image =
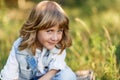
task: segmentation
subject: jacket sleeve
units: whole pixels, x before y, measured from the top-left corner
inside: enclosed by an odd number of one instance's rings
[[[49,66],[49,70],[54,69],[58,70],[62,70],[65,69],[66,65],[65,59],[66,55],[66,50],[65,50],[60,54],[55,55]]]
[[[17,50],[16,46],[18,46],[18,42],[21,40],[19,39],[16,41],[15,42],[13,45],[8,58],[6,64],[2,70],[1,69],[1,73],[0,76],[1,74],[1,79],[4,80],[13,80],[18,78],[18,63],[16,57],[15,53],[16,55],[16,50]]]

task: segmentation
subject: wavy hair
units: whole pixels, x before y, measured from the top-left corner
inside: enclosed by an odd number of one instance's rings
[[[39,30],[47,29],[52,27],[56,25],[59,25],[60,28],[63,28],[63,33],[62,38],[60,42],[58,44],[61,50],[61,52],[67,47],[71,46],[72,41],[70,36],[69,33],[69,20],[66,14],[59,4],[53,1],[42,1],[36,5],[32,10],[26,21],[23,25],[20,31],[20,37],[24,38],[23,39],[20,45],[19,44],[19,49],[22,50],[28,48],[31,50],[34,55],[35,55],[36,48],[43,48],[40,46],[42,46],[39,42],[37,38],[37,34]]]

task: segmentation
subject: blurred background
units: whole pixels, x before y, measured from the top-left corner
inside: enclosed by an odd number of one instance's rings
[[[67,50],[67,56],[66,61],[69,66],[75,71],[82,70],[89,70],[87,69],[93,70],[95,74],[96,80],[120,80],[120,5],[120,0],[52,0],[58,2],[63,8],[68,15],[68,16],[70,20],[70,32],[72,36],[73,43],[71,47]],[[0,0],[0,70],[2,69],[5,64],[7,59],[13,43],[19,36],[19,30],[27,18],[33,6],[42,0]]]

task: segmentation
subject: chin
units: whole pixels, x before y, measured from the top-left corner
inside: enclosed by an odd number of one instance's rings
[[[56,46],[51,47],[53,46],[49,47],[45,47],[49,50],[50,50],[54,48]]]
[[[48,48],[48,50],[51,50],[55,47],[51,48]]]

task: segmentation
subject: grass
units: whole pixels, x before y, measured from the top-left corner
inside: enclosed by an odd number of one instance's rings
[[[67,63],[74,71],[86,69],[91,69],[95,72],[96,80],[119,80],[120,78],[120,39],[120,27],[119,29],[120,22],[119,24],[120,18],[120,9],[118,5],[119,0],[110,0],[112,1],[107,0],[104,2],[100,1],[96,2],[98,0],[89,0],[79,6],[80,5],[73,5],[73,7],[68,6],[64,6],[66,12],[67,12],[70,19],[70,32],[72,36],[73,41],[73,45],[68,49],[67,50],[67,56],[66,61]],[[9,54],[11,48],[14,41],[18,36],[19,34],[19,30],[25,20],[26,16],[25,14],[28,14],[28,12],[26,12],[30,10],[22,10],[11,8],[13,9],[5,8],[5,5],[4,8],[1,8],[0,13],[0,69],[2,69],[4,65]]]

